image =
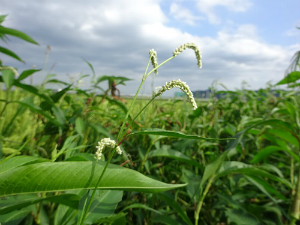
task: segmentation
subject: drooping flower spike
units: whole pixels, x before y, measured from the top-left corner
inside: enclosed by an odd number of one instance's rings
[[[95,154],[95,158],[98,160],[100,160],[102,156],[103,150],[107,147],[112,148],[112,149],[116,147],[116,150],[118,154],[122,154],[122,151],[115,141],[110,139],[111,138],[104,138],[99,141],[97,147],[96,145],[97,150]]]
[[[157,58],[157,54],[155,50],[153,49],[152,48],[149,52],[150,57],[153,68],[155,68],[158,66]],[[158,72],[156,68],[154,71],[154,72],[157,76]]]
[[[197,109],[197,105],[192,93],[190,90],[189,86],[184,82],[179,79],[177,80],[173,80],[169,82],[168,82],[163,86],[161,88],[157,93],[156,96],[160,96],[167,90],[169,90],[176,87],[181,89],[184,93],[185,92],[188,98],[192,105],[194,110]]]
[[[175,49],[175,51],[173,51],[173,55],[174,57],[179,55],[182,52],[188,48],[193,50],[195,53],[197,60],[197,64],[200,69],[202,66],[201,57],[202,59],[201,53],[198,47],[193,43],[186,43]]]

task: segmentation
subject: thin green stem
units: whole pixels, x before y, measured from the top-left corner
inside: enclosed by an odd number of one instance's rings
[[[215,177],[216,176],[212,176],[209,180],[202,195],[200,200],[197,205],[197,208],[194,214],[195,221],[195,225],[198,225],[199,217],[200,212],[205,198],[212,184]]]
[[[151,59],[149,59],[146,69],[141,82],[139,87],[129,108],[126,115],[121,127],[118,135],[117,140],[118,141],[122,140],[124,135],[123,135],[125,131],[124,132],[124,127],[131,111],[132,111],[133,106],[141,89],[142,86],[145,81],[145,80],[147,77],[147,75],[146,75]]]
[[[151,58],[150,57],[145,71],[145,72],[143,76],[142,81],[139,87],[129,108],[122,125],[118,136],[117,139],[118,142],[124,138],[124,127],[129,116],[129,115],[131,112],[134,104],[141,89],[141,88],[148,76],[161,66],[163,65],[175,57],[176,56],[172,56],[160,64],[156,67],[151,70],[151,71],[147,73],[151,60]],[[143,111],[145,108],[145,107],[141,110]],[[141,112],[135,117],[136,118]],[[150,100],[153,101],[153,99]],[[147,105],[148,107],[148,104]],[[133,120],[134,122],[134,119]]]
[[[118,135],[117,138],[117,142],[122,141],[124,137],[125,127],[126,122],[132,110],[133,106],[142,87],[147,77],[158,68],[175,57],[176,56],[173,56],[166,60],[155,68],[154,68],[149,72],[147,73],[151,61],[150,57],[149,60],[141,82],[137,91],[129,108],[122,124]],[[83,225],[88,213],[95,195],[97,189],[112,158],[116,150],[116,146],[112,152],[96,184],[90,199],[85,210],[83,215],[78,223],[78,224]],[[150,101],[136,116],[133,120],[134,121],[154,99],[155,97],[150,100]]]
[[[116,150],[116,147],[115,147],[112,152],[99,178],[96,184],[90,199],[89,200],[87,207],[81,221],[80,220],[80,225],[83,225],[88,213],[90,208],[95,195],[98,187],[105,173],[107,168],[108,168],[109,163],[110,163],[113,156]]]

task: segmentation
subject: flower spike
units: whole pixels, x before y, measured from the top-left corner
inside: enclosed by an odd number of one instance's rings
[[[184,82],[179,79],[177,80],[173,80],[169,82],[168,82],[163,86],[161,88],[157,93],[155,97],[160,96],[167,90],[169,90],[175,87],[179,88],[184,92],[185,92],[188,98],[192,105],[194,110],[197,109],[197,105],[193,96],[192,92],[190,90],[189,86]]]
[[[197,64],[200,69],[202,66],[201,57],[202,59],[201,53],[198,47],[193,43],[186,43],[175,49],[175,51],[173,51],[173,56],[175,57],[177,56],[182,52],[188,48],[193,50],[195,53],[197,60]]]
[[[116,150],[118,154],[122,154],[122,150],[120,148],[116,143],[115,141],[110,139],[111,138],[105,138],[101,139],[98,143],[98,146],[96,146],[97,150],[95,154],[95,158],[98,160],[100,160],[102,156],[102,153],[105,148],[105,147],[114,148],[116,147]]]
[[[152,48],[149,52],[149,53],[151,60],[151,61],[153,68],[156,68],[158,66],[157,59],[157,54],[155,50],[153,49]],[[154,70],[155,75],[159,74],[158,73],[157,69]]]

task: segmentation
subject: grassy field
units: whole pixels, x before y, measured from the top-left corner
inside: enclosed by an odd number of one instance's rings
[[[125,125],[126,135],[131,134],[120,144],[123,154],[113,158],[111,162],[119,167],[137,171],[138,175],[119,171],[115,174],[109,171],[103,186],[113,186],[107,190],[97,191],[86,220],[87,224],[176,224],[194,224],[196,220],[201,224],[241,224],[244,220],[249,224],[289,224],[297,214],[295,205],[299,197],[299,97],[293,91],[283,91],[271,92],[267,88],[258,92],[242,90],[228,93],[221,99],[212,98],[198,103],[199,108],[193,111],[189,102],[185,100],[159,100],[151,102],[144,112],[133,121],[129,120]],[[70,181],[65,186],[60,183],[65,176],[74,181],[91,176],[82,171],[90,161],[96,162],[94,158],[97,142],[106,137],[116,140],[132,99],[121,101],[108,96],[101,96],[79,90],[75,93],[68,93],[66,89],[56,93],[46,89],[35,91],[18,88],[1,92],[1,155],[0,193],[2,197],[0,221],[18,220],[28,224],[75,224],[83,206],[82,200],[90,193],[82,183],[78,186]],[[131,113],[132,118],[147,104],[148,100],[138,98]],[[98,164],[100,169],[112,153],[107,148]],[[32,182],[24,182],[24,175],[33,178]],[[84,163],[75,165],[76,171],[69,171],[73,163]],[[62,168],[51,168],[63,161]],[[161,129],[172,133],[165,134],[155,129]],[[159,133],[149,133],[149,128]],[[53,184],[52,188],[45,180]],[[164,183],[152,184],[156,181]],[[176,184],[186,184],[181,187]],[[168,184],[176,186],[163,186]]]
[[[210,98],[205,100],[195,100],[187,84],[179,80],[173,80],[165,84],[151,99],[139,98],[139,92],[147,77],[161,66],[187,49],[195,51],[197,65],[201,68],[201,53],[196,45],[188,43],[175,49],[172,57],[157,66],[156,52],[151,49],[147,68],[135,97],[128,99],[118,97],[118,85],[126,85],[127,77],[104,76],[96,77],[93,66],[87,62],[92,72],[91,90],[80,89],[77,83],[69,84],[51,77],[38,86],[29,85],[25,80],[41,70],[31,69],[19,72],[14,68],[0,63],[0,219],[1,225],[23,224],[34,225],[113,224],[117,225],[162,224],[171,225],[178,224],[263,225],[299,224],[300,215],[300,141],[299,92],[294,88],[299,86],[300,72],[296,71],[290,73],[276,85],[289,84],[291,88],[285,91],[280,90],[275,85],[258,91],[244,90],[214,92]],[[38,44],[22,32],[0,26],[0,39],[11,35],[31,43]],[[164,99],[160,97],[164,92],[175,87],[180,88],[186,95],[186,99]],[[0,52],[22,62],[14,52],[0,46]],[[45,87],[53,83],[62,85],[60,91],[54,91]],[[102,90],[100,82],[108,82],[109,90]],[[0,25],[6,17],[0,15]],[[148,68],[151,63],[154,69]]]

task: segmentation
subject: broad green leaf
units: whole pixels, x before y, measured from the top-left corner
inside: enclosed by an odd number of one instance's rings
[[[265,194],[274,202],[276,203],[277,202],[271,194],[273,194],[275,195],[282,200],[286,201],[287,200],[285,196],[284,196],[280,193],[272,186],[262,179],[255,176],[244,175],[246,176],[244,177],[248,180],[258,188]]]
[[[15,78],[14,79],[15,75],[14,72],[12,70],[8,69],[5,69],[1,71],[3,80],[6,86],[6,88],[10,89],[13,85]]]
[[[13,58],[21,62],[24,62],[17,54],[10,50],[1,46],[0,47],[0,52]]]
[[[44,162],[18,167],[0,174],[0,196],[25,193],[29,193],[58,191],[82,189],[93,189],[105,165],[105,162]],[[136,171],[119,166],[110,164],[106,171],[99,186],[99,189],[114,190],[139,191],[142,192],[159,192],[181,187],[185,186],[187,184],[168,184],[154,180],[143,175]]]
[[[294,71],[290,73],[284,78],[275,85],[279,85],[293,83],[300,79],[300,71]]]
[[[219,177],[226,175],[238,173],[246,175],[257,176],[263,177],[264,178],[268,178],[275,181],[279,182],[285,185],[290,188],[292,188],[292,187],[291,183],[287,180],[283,178],[274,175],[258,167],[240,162],[236,161],[226,161],[228,162],[223,162],[218,171],[216,175]]]
[[[182,172],[182,176],[181,180],[186,183],[187,183],[186,189],[187,191],[188,196],[189,194],[190,199],[196,200],[196,202],[198,202],[200,197],[200,188],[199,190],[201,180],[201,176],[197,175],[194,174],[191,170],[183,169]]]
[[[174,138],[181,138],[190,139],[207,140],[220,140],[222,139],[214,138],[205,138],[195,135],[187,135],[183,133],[179,132],[166,130],[158,129],[148,129],[148,130],[133,132],[128,135],[127,136],[127,137],[132,135],[139,134],[144,134],[157,135]]]
[[[298,150],[299,148],[299,143],[297,137],[296,139],[297,135],[296,137],[292,135],[292,133],[286,130],[270,129],[269,129],[264,132],[269,133],[282,139],[289,143],[293,144]]]
[[[300,160],[299,156],[292,151],[288,149],[285,149],[279,146],[270,145],[260,150],[254,157],[250,162],[253,163],[258,163],[263,160],[267,159],[270,155],[279,151],[284,151],[289,153],[295,160],[299,162]]]
[[[234,222],[235,224],[242,225],[263,225],[259,221],[254,215],[250,213],[245,210],[241,209],[227,209],[225,212],[228,217],[228,220],[229,218],[230,222]]]
[[[166,157],[174,159],[178,161],[181,161],[190,165],[193,165],[197,167],[202,169],[204,167],[197,162],[191,159],[185,155],[178,151],[176,151],[171,149],[161,148],[163,149],[154,150],[149,152],[148,157]]]
[[[42,71],[39,69],[28,69],[30,70],[26,70],[22,72],[16,80],[19,81],[21,81],[25,79],[31,75],[39,71]]]
[[[5,27],[4,27],[0,25],[0,34],[5,35],[9,35],[14,36],[18,38],[22,39],[33,44],[37,44],[38,46],[38,43],[36,41],[26,34],[20,31],[13,29]]]
[[[9,162],[7,162],[6,158],[5,158],[0,161],[0,173],[2,173],[4,172],[12,169],[18,167],[25,165],[36,163],[38,163],[48,161],[47,159],[31,156],[17,156],[19,157],[14,157],[9,159]]]
[[[108,217],[112,215],[114,212],[118,204],[122,199],[123,193],[122,191],[103,190],[99,190],[101,191],[98,191],[91,205],[91,207],[88,213],[86,218],[85,223],[92,224],[96,223],[96,222],[102,218]]]
[[[20,224],[20,223],[27,215],[31,213],[32,209],[27,207],[26,208],[19,210],[14,211],[10,213],[2,215],[0,215],[0,218],[1,224],[6,225],[15,225]]]
[[[28,206],[34,204],[44,201],[54,202],[55,203],[66,205],[70,207],[75,208],[77,209],[79,202],[80,198],[78,195],[72,194],[62,194],[60,195],[50,196],[42,198],[37,196],[33,196],[27,199],[23,200],[21,200],[15,199],[15,196],[10,196],[11,200],[10,199],[11,204],[7,204],[6,206],[0,208],[0,215],[1,215],[12,212],[12,211],[20,209]]]

